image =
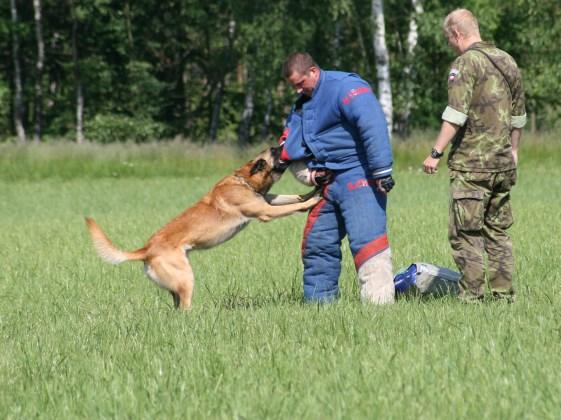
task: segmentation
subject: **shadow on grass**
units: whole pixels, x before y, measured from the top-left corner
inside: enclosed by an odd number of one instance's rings
[[[430,303],[443,302],[448,303],[455,302],[459,302],[457,294],[449,293],[432,294],[412,293],[400,293],[396,295],[396,301],[400,302],[423,303]]]
[[[257,309],[270,306],[297,305],[304,305],[303,298],[295,289],[287,290],[272,291],[271,293],[265,294],[251,295],[236,291],[228,291],[224,294],[217,295],[205,284],[205,288],[208,293],[213,306],[219,308],[228,310],[249,309]]]

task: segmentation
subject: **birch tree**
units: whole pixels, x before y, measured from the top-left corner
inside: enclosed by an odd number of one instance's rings
[[[266,139],[269,133],[270,128],[271,124],[271,116],[273,109],[274,104],[273,101],[273,96],[272,92],[269,87],[266,91],[266,106],[264,114],[263,121],[260,138],[262,140]]]
[[[245,66],[246,77],[245,90],[244,109],[242,113],[241,121],[238,134],[238,145],[241,147],[248,144],[249,140],[251,125],[251,121],[254,111],[254,87],[252,69],[250,65]]]
[[[375,56],[377,80],[378,84],[378,98],[386,119],[389,134],[391,139],[393,119],[393,114],[392,91],[391,87],[389,53],[386,45],[384,16],[383,5],[383,0],[372,0],[372,12],[371,16],[374,29],[373,32],[373,43]]]
[[[78,47],[78,18],[73,1],[71,0],[70,4],[72,16],[72,55],[74,71],[74,79],[76,103],[76,141],[79,145],[84,142],[84,123],[83,119],[84,111],[84,99],[80,65]]]
[[[14,86],[15,90],[14,95],[14,108],[13,112],[14,124],[20,142],[25,143],[27,140],[23,120],[22,82],[21,81],[21,71],[19,57],[18,18],[16,0],[10,0],[12,28],[12,48],[14,71]]]
[[[225,89],[226,77],[226,72],[223,71],[217,87],[217,91],[214,100],[213,109],[210,123],[209,138],[211,142],[215,142],[217,136],[223,99]],[[234,39],[236,31],[236,21],[230,18],[228,26],[228,37],[227,55],[231,57],[233,50]]]
[[[399,115],[397,126],[397,130],[401,135],[406,135],[409,130],[409,123],[411,116],[411,112],[413,105],[413,92],[415,84],[415,79],[416,73],[413,64],[415,61],[415,51],[418,41],[418,22],[423,12],[423,7],[422,0],[411,0],[412,11],[409,22],[409,28],[407,38],[405,64],[403,68],[404,82],[403,81],[404,99],[405,97],[403,108]]]
[[[37,144],[41,138],[43,106],[43,97],[42,84],[45,53],[44,43],[42,31],[42,19],[41,0],[33,0],[35,27],[37,46],[36,76],[35,87],[35,98],[34,117],[35,121],[34,130],[34,140]]]

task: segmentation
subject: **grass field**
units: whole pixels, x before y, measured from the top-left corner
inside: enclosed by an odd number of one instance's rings
[[[254,222],[230,242],[209,251],[190,254],[196,278],[194,308],[188,313],[173,311],[169,295],[146,280],[140,263],[130,263],[115,267],[102,263],[93,252],[83,221],[85,215],[93,216],[119,246],[130,249],[141,246],[152,232],[198,198],[253,151],[237,154],[225,148],[199,149],[186,145],[86,147],[55,145],[36,147],[0,146],[0,418],[215,418],[280,419],[367,418],[400,419],[499,418],[552,419],[561,418],[561,214],[561,142],[552,136],[524,142],[518,182],[512,194],[516,222],[511,231],[515,243],[517,300],[516,304],[463,305],[451,298],[427,300],[402,299],[390,307],[367,307],[359,302],[354,267],[346,244],[342,278],[342,299],[336,304],[322,306],[301,304],[301,266],[299,250],[305,215],[301,214],[266,224]],[[454,268],[447,241],[447,179],[445,167],[433,178],[420,173],[420,164],[431,141],[422,138],[395,146],[397,186],[389,197],[389,231],[395,271],[419,260]],[[287,175],[273,191],[287,193],[306,191]]]

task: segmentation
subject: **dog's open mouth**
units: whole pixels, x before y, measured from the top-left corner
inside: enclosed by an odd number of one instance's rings
[[[283,172],[289,167],[290,163],[289,161],[283,161],[279,159],[277,159],[274,166],[274,170],[278,172]]]
[[[277,172],[282,173],[289,167],[290,163],[290,161],[284,161],[280,159],[280,156],[282,151],[282,147],[273,147],[275,148],[271,148],[271,153],[273,157],[274,161],[273,169]]]

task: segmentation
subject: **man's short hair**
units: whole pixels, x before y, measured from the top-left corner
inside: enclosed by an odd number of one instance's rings
[[[444,33],[447,37],[451,35],[454,29],[464,36],[475,35],[479,36],[479,25],[477,19],[472,13],[472,12],[466,9],[457,9],[447,15],[443,23],[443,29]]]
[[[295,71],[299,74],[304,74],[312,67],[318,67],[314,60],[310,54],[305,52],[295,52],[287,57],[283,65],[282,70],[282,74],[283,78],[288,79]]]

